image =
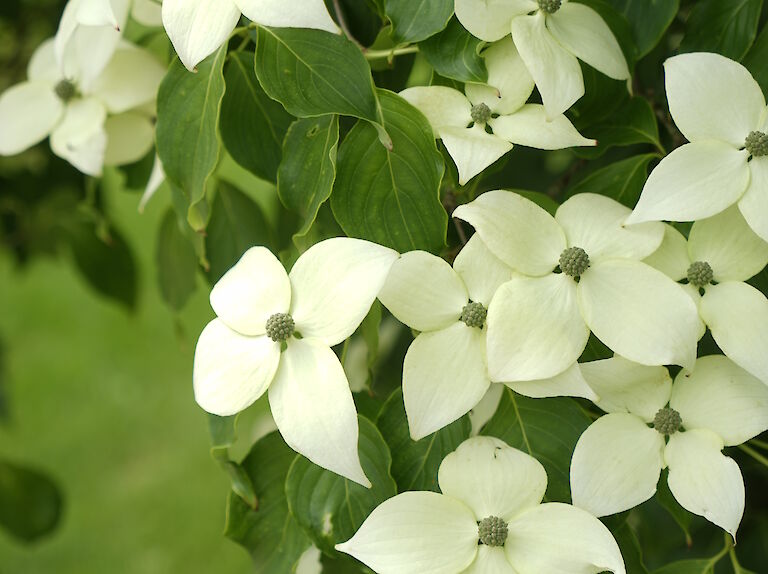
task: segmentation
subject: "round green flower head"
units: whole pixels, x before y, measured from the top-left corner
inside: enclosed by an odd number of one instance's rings
[[[666,407],[659,410],[654,417],[653,426],[659,433],[667,436],[671,435],[680,430],[682,423],[682,419],[679,412],[669,407]]]
[[[538,0],[538,4],[540,9],[544,12],[548,14],[552,14],[556,12],[560,9],[563,0]]]
[[[484,103],[480,103],[472,107],[470,112],[472,120],[477,124],[486,124],[491,117],[492,112],[488,106]]]
[[[697,261],[690,265],[687,272],[687,277],[690,284],[700,288],[710,284],[713,279],[713,271],[711,267],[707,262]]]
[[[581,247],[571,247],[564,250],[561,254],[559,260],[559,266],[563,273],[572,277],[577,278],[589,268],[590,264],[588,255]]]
[[[487,310],[480,302],[471,302],[463,307],[460,320],[470,327],[483,328],[487,315]]]
[[[291,315],[284,313],[276,313],[269,317],[266,324],[266,334],[275,342],[281,342],[286,341],[289,337],[293,335],[295,328],[295,324]]]
[[[759,157],[768,155],[768,134],[758,131],[752,131],[747,137],[745,141],[745,149],[754,157]]]
[[[478,533],[480,542],[485,545],[495,547],[499,547],[504,545],[508,536],[508,524],[502,518],[491,516],[484,519],[478,523]]]
[[[55,94],[65,103],[69,101],[75,96],[77,91],[75,86],[70,80],[63,79],[57,83],[54,89]]]

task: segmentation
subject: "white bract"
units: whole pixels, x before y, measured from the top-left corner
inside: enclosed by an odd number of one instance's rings
[[[605,75],[618,80],[630,79],[630,73],[622,51],[614,35],[598,13],[583,4],[561,0],[455,0],[455,11],[457,18],[470,33],[484,41],[495,42],[510,34],[540,93],[549,118],[554,118],[565,111],[584,94],[584,83],[579,58]]]
[[[654,495],[662,469],[669,467],[668,486],[681,506],[721,527],[735,537],[744,509],[744,483],[738,464],[721,452],[724,447],[738,445],[768,429],[768,387],[724,356],[707,356],[698,359],[693,372],[681,371],[672,385],[665,368],[642,367],[617,358],[581,365],[584,376],[602,398],[598,405],[609,413],[596,420],[581,436],[574,451],[570,474],[573,503],[597,516],[610,515],[636,506]]]
[[[675,364],[693,367],[700,327],[696,306],[681,287],[664,274],[640,261],[658,248],[664,235],[664,225],[655,223],[623,227],[622,222],[631,211],[610,198],[586,193],[575,195],[560,206],[554,217],[528,199],[509,191],[491,191],[454,210],[454,216],[471,224],[492,253],[519,273],[498,289],[488,310],[488,365],[491,378],[499,382],[528,381],[553,377],[562,373],[565,377],[586,346],[590,330],[615,352],[640,363],[652,365]]]
[[[457,165],[459,176],[459,184],[463,185],[513,148],[513,144],[548,150],[560,149],[577,146],[594,146],[597,142],[583,137],[563,114],[548,118],[543,106],[525,103],[533,91],[534,83],[512,41],[507,39],[488,48],[484,54],[489,76],[488,85],[467,83],[465,87],[465,95],[455,89],[441,86],[415,87],[402,91],[400,95],[425,114],[434,129],[436,137],[440,138]]]
[[[696,222],[692,226],[688,241],[670,225],[666,226],[665,238],[660,248],[645,261],[677,281],[688,279],[686,289],[697,304],[702,322],[710,328],[713,337],[725,354],[741,367],[768,384],[768,301],[762,292],[744,282],[761,271],[768,262],[768,244],[755,234],[747,224],[736,206],[732,206],[719,214]]]
[[[206,411],[221,416],[234,415],[249,406],[267,391],[273,417],[287,444],[316,464],[366,486],[371,486],[361,467],[357,451],[358,427],[355,407],[347,379],[338,358],[330,348],[352,335],[368,312],[398,254],[390,249],[359,239],[335,238],[317,243],[298,258],[289,275],[271,252],[263,247],[252,247],[214,286],[209,299],[217,317],[205,327],[197,343],[194,364],[194,388],[196,401]]]
[[[759,236],[768,242],[768,110],[760,86],[742,65],[720,55],[711,53],[691,53],[673,57],[665,62],[666,90],[670,112],[677,126],[690,143],[683,145],[664,158],[651,174],[628,223],[656,220],[689,221],[710,217],[736,203],[748,223]]]
[[[190,70],[194,70],[196,65],[221,46],[227,40],[237,24],[242,14],[252,21],[265,26],[303,28],[312,28],[335,33],[340,31],[326,9],[323,0],[292,0],[288,3],[284,0],[164,0],[162,7],[162,16],[163,24],[183,64]]]
[[[474,437],[465,441],[440,464],[438,479],[442,494],[431,492],[405,492],[385,501],[373,511],[350,540],[336,546],[338,550],[354,556],[379,574],[537,574],[544,572],[609,572],[625,574],[625,567],[619,548],[609,530],[596,518],[583,510],[561,503],[541,503],[547,484],[547,473],[536,459],[492,437]]]
[[[99,75],[85,82],[81,81],[82,75],[64,76],[54,58],[54,40],[47,40],[37,49],[28,66],[28,81],[9,88],[0,97],[0,155],[15,155],[35,145],[50,135],[50,145],[54,153],[88,175],[99,176],[104,165],[122,165],[137,161],[150,151],[154,142],[154,129],[151,110],[158,87],[165,73],[163,66],[149,53],[126,42],[121,43]]]

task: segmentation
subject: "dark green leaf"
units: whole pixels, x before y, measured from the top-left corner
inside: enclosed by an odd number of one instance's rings
[[[562,398],[532,399],[517,394],[509,389],[505,389],[498,408],[494,416],[482,430],[482,434],[497,437],[511,446],[529,454],[541,462],[547,472],[548,482],[546,497],[549,501],[570,502],[569,470],[572,454],[578,439],[589,425],[591,421],[572,398]]]
[[[678,12],[679,6],[679,0],[608,0],[625,17],[631,25],[634,42],[637,48],[637,59],[641,58],[650,52],[658,43]]]
[[[375,300],[366,316],[358,329],[366,344],[367,348],[367,364],[369,371],[369,385],[372,377],[372,369],[378,357],[379,341],[379,329],[382,319],[382,304],[377,300]]]
[[[353,37],[358,41],[365,46],[370,46],[375,40],[382,26],[383,12],[383,7],[379,8],[373,0],[339,0],[339,5],[344,15],[348,27]]]
[[[742,62],[749,70],[760,85],[765,93],[768,93],[768,67],[765,62],[768,62],[768,26],[765,26],[756,41]]]
[[[401,389],[397,389],[389,398],[382,408],[377,421],[377,426],[386,440],[392,455],[392,475],[397,483],[399,492],[414,490],[439,492],[437,477],[440,464],[445,456],[454,451],[470,435],[471,425],[468,414],[442,429],[418,441],[411,440]]]
[[[608,525],[620,548],[625,564],[627,574],[648,574],[648,571],[643,562],[641,548],[637,536],[625,519],[619,527],[612,527]]]
[[[454,12],[454,0],[385,0],[386,15],[392,23],[392,37],[398,43],[420,42],[443,30]]]
[[[305,530],[320,549],[335,556],[334,545],[352,537],[362,523],[376,506],[397,493],[397,487],[390,473],[392,459],[386,443],[377,428],[366,418],[359,416],[360,432],[358,449],[362,466],[373,487],[369,489],[348,480],[334,473],[316,466],[304,457],[298,457],[291,467],[285,485],[285,490],[292,515]]]
[[[185,236],[179,226],[178,217],[174,210],[168,209],[161,223],[157,238],[156,259],[160,291],[164,301],[175,311],[179,311],[183,308],[196,287],[196,274],[198,266],[198,260],[193,246]]]
[[[610,197],[618,201],[627,207],[634,208],[639,198],[648,175],[648,164],[659,156],[655,154],[645,154],[626,159],[609,165],[590,174],[570,188],[567,192],[567,196],[585,192],[596,193]]]
[[[442,158],[436,147],[432,129],[425,117],[416,109],[394,93],[379,90],[385,126],[392,138],[393,146],[391,152],[378,144],[375,130],[368,124],[360,122],[352,129],[340,146],[337,177],[331,201],[334,214],[347,235],[367,239],[403,252],[419,249],[438,253],[445,243],[447,227],[447,215],[439,200],[439,188],[444,167]]]
[[[341,554],[335,557],[331,557],[323,553],[321,559],[322,569],[321,574],[376,574],[357,560],[349,556]]]
[[[482,41],[474,37],[454,18],[449,21],[446,29],[420,44],[420,50],[438,74],[442,76],[464,82],[486,82],[488,76],[484,60],[479,54]]]
[[[692,545],[691,526],[693,515],[682,507],[677,501],[669,488],[667,480],[668,478],[668,471],[664,470],[658,484],[656,497],[661,506],[669,513],[681,530],[688,546]]]
[[[220,453],[226,453],[236,439],[236,428],[238,415],[229,416],[223,417],[211,414],[207,414],[212,453],[214,458],[218,458]]]
[[[709,560],[701,559],[703,560],[683,560],[668,564],[660,569],[654,570],[652,574],[714,574],[713,568],[714,564]]]
[[[234,52],[230,56],[225,73],[226,89],[221,108],[221,136],[224,144],[234,160],[257,176],[268,181],[276,182],[278,167],[280,163],[283,139],[293,119],[279,103],[268,97],[259,84],[254,73],[254,54],[245,52]]]
[[[584,130],[586,136],[597,140],[598,145],[594,147],[575,148],[574,152],[579,156],[586,158],[595,158],[601,156],[610,148],[616,146],[626,146],[636,144],[646,144],[653,145],[659,152],[664,152],[659,139],[658,124],[652,108],[646,99],[639,97],[634,97],[621,106],[611,117]]]
[[[700,0],[694,6],[686,23],[686,32],[680,47],[680,52],[716,52],[739,62],[748,52],[756,36],[763,0]]]
[[[535,203],[540,207],[547,211],[550,215],[554,216],[560,205],[553,199],[544,193],[525,190],[519,190],[515,189],[510,191],[512,191],[526,198]]]
[[[0,460],[0,525],[16,538],[25,542],[32,542],[50,533],[58,525],[63,505],[62,496],[58,488],[48,476],[35,470]]]

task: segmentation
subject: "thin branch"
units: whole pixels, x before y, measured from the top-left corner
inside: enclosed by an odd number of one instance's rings
[[[404,46],[406,47],[384,50],[364,50],[363,52],[366,59],[370,60],[387,58],[390,62],[395,56],[416,53],[419,51],[418,46]]]
[[[745,444],[742,444],[737,447],[758,462],[767,468],[768,468],[768,458],[767,458],[755,450]]]

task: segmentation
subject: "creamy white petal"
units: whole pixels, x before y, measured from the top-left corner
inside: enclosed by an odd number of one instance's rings
[[[528,381],[549,378],[559,374],[573,365],[583,351],[588,339],[589,331],[579,310],[576,283],[566,274],[551,274],[540,278],[516,277],[499,288],[490,306],[487,320],[488,330],[487,343],[489,372],[492,380],[496,382]]]
[[[460,91],[444,86],[430,86],[426,87],[414,87],[403,90],[398,94],[426,116],[436,134],[444,127],[465,128],[472,123],[471,110],[471,103]]]
[[[366,487],[371,486],[361,466],[358,451],[358,420],[350,388],[341,364],[332,350],[319,341],[311,339],[293,340],[289,341],[287,348],[281,355],[280,364],[268,393],[271,411],[280,432],[288,445],[314,463]]]
[[[500,114],[511,114],[520,108],[530,96],[534,87],[534,81],[518,52],[511,37],[508,36],[502,40],[491,45],[482,53],[488,72],[487,84],[466,83],[465,90],[467,97],[473,104],[484,103],[494,112]],[[509,34],[508,28],[505,34]]]
[[[235,0],[243,14],[252,21],[265,26],[299,28],[311,28],[336,33],[341,32],[327,11],[323,0],[292,0],[288,3],[284,0]]]
[[[614,258],[641,259],[653,253],[661,244],[664,234],[664,225],[658,222],[649,222],[641,224],[624,226],[624,222],[632,211],[609,197],[591,193],[580,193],[571,197],[558,208],[555,218],[564,231],[569,245],[580,247],[586,251],[592,264],[606,258]]]
[[[468,292],[462,280],[446,261],[439,257],[423,251],[413,251],[404,254],[393,264],[378,296],[380,300],[399,321],[418,331],[431,331],[444,328],[459,320],[463,307],[468,303]]]
[[[750,183],[745,193],[738,204],[739,209],[754,232],[767,242],[768,240],[768,157],[752,158],[749,163],[750,175]]]
[[[156,155],[152,170],[144,192],[139,203],[138,210],[142,214],[147,204],[156,193],[165,180],[165,172],[159,157]]]
[[[45,139],[64,116],[64,105],[51,88],[46,82],[37,81],[18,84],[3,92],[0,98],[0,155],[14,155],[23,151]]]
[[[648,221],[692,221],[717,214],[738,201],[749,185],[750,171],[747,162],[747,152],[738,150],[723,142],[709,140],[684,145],[671,152],[651,173],[644,187],[639,202],[625,223],[632,224]]]
[[[663,435],[646,425],[642,419],[632,414],[622,413],[612,413],[597,419],[580,437],[575,447],[570,469],[570,476],[573,504],[599,517],[614,514],[634,507],[649,499],[655,494],[663,464],[663,454],[665,443]]]
[[[214,52],[226,41],[238,22],[241,12],[232,0],[164,0],[162,7],[162,18],[165,29],[181,61],[192,72],[198,63]]]
[[[265,247],[256,246],[247,250],[233,267],[225,273],[212,289],[209,302],[219,318],[231,328],[241,333],[249,335],[260,335],[266,333],[266,322],[272,314],[288,312],[291,301],[291,286],[285,270],[279,260]]]
[[[529,381],[506,382],[507,386],[522,395],[534,398],[540,398],[562,396],[581,397],[593,401],[598,401],[598,396],[585,379],[577,362],[561,373],[551,378]]]
[[[615,352],[630,360],[647,365],[666,365],[673,364],[691,367],[695,359],[700,326],[698,314],[695,304],[679,285],[659,271],[641,262],[625,259],[613,259],[599,262],[582,275],[578,288],[579,304],[586,323],[597,337]]]
[[[442,330],[422,333],[413,341],[405,357],[403,368],[403,395],[411,436],[415,440],[419,440],[457,420],[480,402],[490,385],[485,356],[485,332],[481,329],[468,326],[462,322],[456,322]]]
[[[107,137],[104,125],[106,118],[106,110],[100,102],[92,98],[79,100],[73,100],[67,106],[64,117],[51,133],[50,142],[52,151],[57,155],[68,161],[83,173],[97,177],[101,175],[107,143]]]
[[[122,33],[111,26],[79,26],[75,31],[68,47],[64,62],[68,77],[73,76],[79,79],[80,86],[84,93],[89,93],[90,87],[109,63],[122,38]],[[121,31],[127,22],[130,0],[115,0],[112,5]]]
[[[105,123],[105,129],[107,136],[107,146],[104,158],[104,164],[113,166],[126,165],[140,160],[150,152],[154,144],[154,137],[155,133],[154,126],[150,119],[144,115],[133,112],[127,112],[122,114],[109,117]]]
[[[497,289],[504,283],[512,278],[514,271],[494,255],[483,242],[479,234],[474,234],[458,254],[453,265],[454,269],[464,282],[471,300],[482,303],[487,309]]]
[[[156,3],[154,0],[133,0],[131,10],[131,15],[135,20],[143,25],[150,27],[157,27],[162,26],[162,19],[161,4]]]
[[[100,99],[110,113],[121,113],[155,100],[159,86],[165,74],[166,70],[155,57],[145,50],[135,48],[125,45],[116,51],[112,59],[101,74],[94,82],[91,88],[91,94]]]
[[[195,350],[193,378],[195,400],[205,411],[221,416],[230,416],[242,411],[262,396],[272,381],[277,370],[280,359],[280,346],[265,336],[253,337],[243,336],[232,330],[220,319],[214,319],[205,328],[201,334]]]
[[[617,544],[610,532],[597,518],[582,509],[559,503],[546,503],[524,512],[509,523],[509,535],[505,547],[506,554],[512,566],[522,573],[544,573],[593,574],[607,570],[616,574],[625,574],[624,562]]]
[[[548,118],[544,106],[537,104],[526,104],[510,115],[502,115],[488,122],[496,135],[514,144],[545,150],[555,150],[573,147],[598,145],[596,140],[588,139],[582,136],[565,116],[561,114]]]
[[[27,77],[29,82],[46,82],[53,88],[62,78],[62,74],[55,56],[55,43],[54,39],[48,39],[43,42],[35,51],[32,56],[27,67]]]
[[[513,146],[497,136],[487,133],[482,126],[476,124],[471,128],[444,127],[440,131],[439,136],[455,163],[458,170],[460,185],[464,185],[470,180],[511,150]]]
[[[299,257],[289,274],[292,288],[291,314],[295,321],[297,330],[305,337],[316,337],[331,347],[341,342],[354,332],[370,310],[371,305],[383,286],[392,265],[398,257],[397,251],[365,240],[342,237],[325,240],[314,245]]]
[[[447,496],[431,492],[405,492],[383,502],[373,511],[350,540],[337,545],[335,549],[353,556],[380,574],[455,574],[467,568],[475,559],[478,545],[477,519],[464,504]]]
[[[657,269],[676,281],[678,281],[686,277],[688,268],[692,262],[688,253],[688,244],[686,239],[679,231],[669,224],[664,224],[665,229],[664,236],[661,244],[657,250],[643,260],[647,264]]]
[[[577,58],[560,45],[545,26],[545,14],[540,12],[534,15],[516,17],[511,24],[512,36],[521,56],[525,62],[540,92],[548,117],[554,118],[569,109],[584,93],[584,86],[582,72]]]
[[[538,4],[533,0],[455,0],[455,14],[460,23],[474,36],[488,42],[494,42],[503,38],[509,34],[512,20],[517,16],[531,12],[538,9]]]
[[[540,504],[547,487],[547,476],[544,467],[533,457],[493,437],[473,437],[465,441],[453,452],[445,457],[439,468],[438,479],[441,491],[446,495],[461,501],[468,506],[479,520],[493,515],[509,521],[522,512]]]
[[[702,516],[730,533],[734,538],[743,514],[745,501],[745,492],[743,478],[738,465],[734,460],[721,454],[723,443],[720,437],[708,430],[697,429],[691,431],[675,433],[671,436],[665,451],[665,457],[669,470],[668,482],[670,490],[683,508],[695,514]]]
[[[82,0],[79,4],[77,12],[77,20],[79,24],[90,26],[111,26],[115,28],[120,28],[110,0]]]
[[[612,358],[580,364],[581,371],[587,382],[599,397],[595,404],[605,411],[611,413],[632,413],[650,424],[657,412],[669,402],[672,386],[672,381],[667,369],[662,366],[647,366],[629,361],[618,355]]]
[[[479,433],[486,423],[490,421],[496,412],[505,389],[504,384],[494,384],[492,383],[485,395],[478,404],[473,407],[469,413],[472,428],[471,435],[475,436]]]
[[[737,364],[768,385],[768,308],[768,301],[764,294],[748,284],[740,282],[727,282],[708,287],[699,307],[701,317],[710,329],[713,337],[725,354]]]
[[[630,72],[622,50],[611,30],[597,12],[585,5],[573,2],[569,2],[562,5],[558,11],[547,18],[546,24],[547,28],[558,42],[567,50],[583,61],[604,74],[616,80],[625,80],[630,78]]]
[[[664,63],[667,98],[671,114],[678,128],[689,141],[698,141],[713,139],[729,142],[732,146],[743,147],[746,136],[759,125],[760,116],[766,104],[761,88],[744,66],[719,54],[699,52],[679,55],[669,59]]]
[[[484,545],[479,545],[476,559],[469,568],[460,574],[519,574],[510,564],[502,547],[495,547]]]
[[[453,212],[453,216],[470,223],[475,229],[491,252],[512,268],[528,275],[543,275],[551,272],[558,265],[559,256],[566,247],[565,235],[552,216],[533,202],[513,192],[497,190],[486,192],[470,203],[460,206]]]

